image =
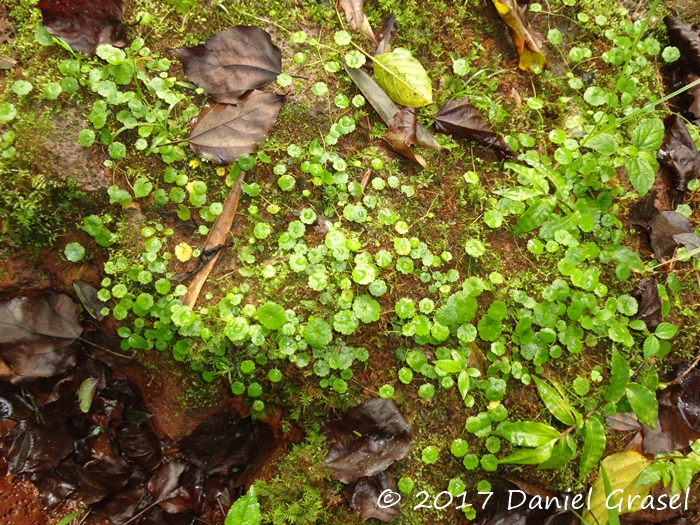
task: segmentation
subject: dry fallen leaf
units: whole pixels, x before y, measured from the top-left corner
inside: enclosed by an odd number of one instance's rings
[[[546,65],[546,60],[541,50],[541,45],[539,41],[530,30],[522,15],[520,8],[516,0],[492,0],[499,14],[509,27],[510,34],[519,56],[520,57],[519,64],[520,69],[532,72],[543,69]]]
[[[493,149],[499,159],[513,159],[515,154],[502,137],[493,131],[467,97],[457,100],[447,100],[443,106],[435,116],[435,128],[438,132],[475,141]]]
[[[396,152],[427,169],[427,165],[423,157],[412,150],[411,146],[416,143],[416,117],[415,108],[401,107],[398,113],[393,116],[389,122],[389,128],[382,137]]]
[[[207,40],[205,44],[189,48],[182,48],[172,51],[182,62],[185,74],[194,84],[203,89],[215,102],[231,104],[237,103],[246,91],[259,88],[275,80],[281,72],[281,50],[273,44],[270,35],[260,28],[252,26],[237,26],[216,33]]]
[[[223,104],[206,105],[196,118],[196,122],[188,140],[192,149],[198,157],[209,159],[216,164],[228,164],[234,162],[241,154],[254,152],[267,137],[270,130],[275,123],[284,100],[284,96],[258,91],[252,91],[244,96],[236,106]]]
[[[41,10],[44,24],[49,33],[66,41],[72,49],[93,56],[98,45],[109,44],[119,47],[126,45],[127,41],[125,31],[121,19],[125,8],[123,0],[42,0],[35,6]]]
[[[363,0],[339,0],[340,5],[345,13],[347,23],[355,30],[359,30],[360,31],[376,45],[376,39],[372,29],[366,16],[363,11]]]
[[[696,179],[700,171],[700,155],[694,143],[683,118],[675,114],[669,116],[664,120],[665,132],[662,144],[658,151],[658,159],[660,164],[671,173],[675,189],[682,192],[686,191],[689,182]]]

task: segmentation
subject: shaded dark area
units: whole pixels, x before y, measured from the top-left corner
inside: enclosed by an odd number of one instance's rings
[[[273,44],[269,33],[258,27],[248,26],[237,26],[214,34],[202,45],[172,51],[182,62],[185,74],[194,84],[203,89],[216,103],[236,104],[247,91],[259,88],[275,80],[282,71],[281,50]]]
[[[443,106],[435,116],[435,129],[439,132],[457,137],[476,141],[485,146],[493,149],[499,159],[513,159],[516,155],[501,136],[495,133],[486,122],[475,107],[471,103],[468,97],[457,100],[447,100]]]
[[[123,0],[42,0],[36,5],[42,12],[44,25],[49,33],[66,41],[72,49],[93,56],[98,45],[109,44],[120,47],[127,44],[126,33],[121,19],[125,8]]]
[[[6,472],[29,480],[39,488],[43,505],[50,510],[68,499],[79,501],[93,510],[84,523],[120,525],[142,513],[133,523],[150,524],[192,523],[196,516],[215,508],[227,507],[244,491],[280,444],[269,425],[241,415],[229,409],[208,418],[178,443],[159,436],[155,433],[137,385],[120,377],[110,366],[89,356],[78,340],[83,329],[77,315],[77,306],[69,297],[59,294],[46,294],[28,298],[19,298],[0,304],[0,320],[3,324],[1,356],[13,366],[23,367],[28,337],[36,345],[48,348],[34,368],[43,370],[44,379],[33,373],[31,382],[20,386],[13,384],[16,374],[6,375],[0,383],[0,420],[8,431],[0,441],[0,456],[6,461]],[[45,355],[66,353],[65,346],[50,346],[57,341],[74,344],[69,357],[58,360]],[[87,382],[93,388],[86,390],[80,388]]]

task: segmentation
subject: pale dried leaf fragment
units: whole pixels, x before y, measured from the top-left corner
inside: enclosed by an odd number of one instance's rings
[[[363,11],[363,0],[339,0],[339,4],[345,13],[347,23],[355,30],[359,30],[376,45],[376,38],[367,18]]]

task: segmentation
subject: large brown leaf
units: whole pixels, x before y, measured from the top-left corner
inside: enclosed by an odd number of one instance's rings
[[[639,305],[638,311],[636,317],[644,321],[648,329],[653,332],[662,321],[662,315],[661,311],[662,305],[658,290],[657,285],[654,279],[648,280],[641,280],[638,285],[638,289],[631,294],[637,301]]]
[[[217,104],[205,106],[197,117],[197,121],[188,140],[192,149],[198,157],[208,159],[218,164],[228,164],[234,162],[241,154],[254,152],[265,139],[276,121],[284,99],[281,95],[252,91],[241,99],[238,105]]]
[[[689,182],[696,179],[700,171],[700,154],[695,145],[684,120],[679,116],[674,114],[669,116],[664,120],[665,132],[662,144],[657,154],[660,164],[671,173],[675,189],[682,192],[686,191]]]
[[[334,470],[333,478],[347,484],[352,483],[363,477],[370,477],[383,471],[395,461],[403,459],[410,450],[412,435],[409,423],[402,415],[393,401],[380,398],[375,398],[349,409],[340,420],[332,422],[323,422],[322,429],[328,439],[329,452],[326,458],[326,466]]]
[[[515,154],[502,137],[493,131],[467,97],[456,100],[447,100],[435,117],[435,128],[438,132],[476,141],[493,149],[499,159],[513,159]]]
[[[411,146],[416,143],[416,127],[417,123],[416,118],[415,108],[399,106],[400,108],[399,112],[394,115],[389,122],[389,128],[382,138],[398,153],[412,161],[417,163],[424,168],[428,167],[422,156],[413,151]]]
[[[509,27],[510,34],[520,59],[519,64],[520,69],[532,72],[538,69],[543,69],[546,65],[546,60],[541,50],[541,46],[539,40],[531,31],[524,19],[519,5],[516,0],[492,0],[499,14]]]
[[[686,22],[674,16],[666,16],[663,21],[666,25],[669,38],[671,44],[679,49],[681,55],[688,63],[690,67],[696,74],[700,75],[700,28],[696,25]]]
[[[361,32],[374,43],[377,43],[372,29],[366,16],[363,11],[363,0],[339,0],[340,5],[345,12],[346,20],[350,27]]]
[[[182,48],[172,51],[182,62],[185,73],[190,80],[212,97],[215,102],[231,104],[237,103],[246,91],[259,88],[274,80],[281,72],[281,50],[272,43],[270,35],[260,28],[252,26],[238,26],[216,33],[207,40],[205,44],[189,48]]]
[[[354,510],[360,513],[360,517],[364,520],[375,518],[385,522],[389,522],[395,517],[402,513],[397,505],[389,505],[394,501],[390,499],[384,501],[381,497],[385,491],[389,490],[396,494],[398,493],[398,487],[396,482],[387,472],[383,471],[373,476],[361,478],[354,483],[346,485],[343,490],[350,507]]]
[[[124,27],[121,20],[125,8],[123,0],[42,0],[35,6],[42,11],[43,21],[49,33],[66,41],[72,49],[92,56],[99,44],[109,44],[119,47],[126,45],[127,41]]]

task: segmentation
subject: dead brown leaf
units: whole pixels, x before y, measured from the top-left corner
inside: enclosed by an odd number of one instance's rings
[[[234,162],[242,154],[256,151],[260,143],[264,141],[276,121],[284,99],[282,95],[252,91],[242,97],[238,105],[215,104],[205,106],[196,118],[196,122],[188,140],[192,149],[198,157],[208,159],[217,164],[228,164]]]
[[[422,156],[413,151],[411,146],[416,143],[416,128],[417,122],[416,117],[415,108],[399,106],[399,112],[394,115],[389,122],[389,128],[382,137],[396,152],[427,169],[427,164]]]
[[[194,84],[201,88],[217,103],[236,104],[247,91],[259,88],[275,80],[281,72],[281,50],[273,44],[269,33],[258,27],[250,26],[237,26],[216,33],[207,40],[205,44],[189,48],[182,48],[172,51],[182,63],[185,74]]]
[[[538,38],[533,34],[524,19],[520,8],[516,0],[492,0],[499,14],[509,27],[510,34],[520,59],[519,66],[521,70],[533,72],[537,69],[543,69],[546,65],[546,60],[541,50],[541,45]]]
[[[339,0],[339,4],[345,13],[347,23],[349,24],[352,29],[361,31],[361,32],[376,45],[376,38],[367,18],[363,11],[363,0]]]

